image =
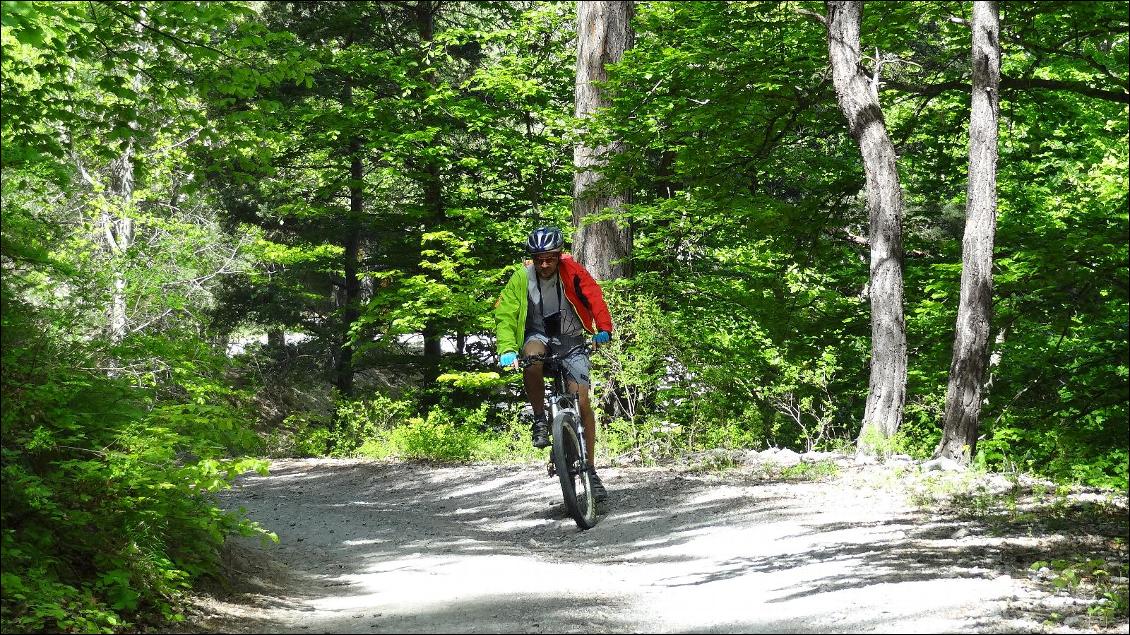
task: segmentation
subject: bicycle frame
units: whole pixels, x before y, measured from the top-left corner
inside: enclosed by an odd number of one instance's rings
[[[578,394],[568,392],[568,373],[562,361],[577,352],[586,352],[591,350],[585,341],[560,354],[548,350],[545,354],[532,356],[527,358],[527,364],[539,361],[543,364],[543,368],[549,371],[551,382],[546,392],[546,402],[548,413],[548,419],[551,423],[556,420],[559,415],[567,411],[574,414],[575,425],[580,441],[582,457],[587,460],[587,453],[578,403]],[[561,343],[555,338],[550,340],[550,344]]]
[[[547,391],[546,400],[553,438],[550,455],[551,460],[547,466],[549,476],[557,476],[561,484],[566,507],[581,529],[589,529],[595,525],[598,513],[593,500],[591,479],[587,469],[588,459],[582,420],[579,410],[579,394],[568,392],[569,375],[563,361],[578,351],[589,351],[587,341],[559,354],[550,350],[543,354],[522,358],[523,368],[540,361],[543,365],[544,374],[550,375],[551,384]],[[578,485],[584,496],[578,496]],[[561,342],[555,339],[550,344]]]

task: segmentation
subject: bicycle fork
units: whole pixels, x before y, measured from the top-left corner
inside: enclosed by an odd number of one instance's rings
[[[549,420],[552,428],[552,424],[563,411],[567,411],[572,412],[575,424],[571,424],[578,439],[580,454],[577,458],[581,464],[580,470],[585,468],[587,454],[583,426],[578,409],[570,404],[567,404],[565,408],[561,407],[560,400],[565,400],[565,397],[553,396],[548,399],[548,403],[550,414]],[[551,454],[547,464],[547,468],[548,476],[552,477],[557,474],[553,459]],[[558,444],[561,440],[555,438],[553,442]]]

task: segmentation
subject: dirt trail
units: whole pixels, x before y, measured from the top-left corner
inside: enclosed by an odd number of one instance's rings
[[[1079,600],[1051,594],[1029,579],[1028,565],[1052,545],[1069,549],[1104,539],[1076,531],[1032,537],[1018,528],[1013,535],[993,535],[984,524],[925,515],[908,505],[903,495],[873,485],[885,477],[881,467],[845,468],[839,477],[820,482],[780,483],[748,469],[715,475],[656,468],[605,468],[601,474],[612,495],[609,513],[590,532],[579,531],[560,503],[560,490],[541,465],[436,467],[423,464],[310,459],[274,461],[269,476],[245,475],[221,500],[228,509],[246,508],[252,518],[278,533],[280,544],[264,547],[249,541],[235,542],[226,557],[234,586],[225,598],[199,597],[185,632],[414,632],[901,632],[1128,632],[1125,622],[1096,627]],[[1041,625],[1053,611],[1069,618],[1055,627]]]

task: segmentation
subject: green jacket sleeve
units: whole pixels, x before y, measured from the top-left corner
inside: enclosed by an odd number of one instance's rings
[[[527,275],[524,267],[518,266],[503,290],[495,304],[494,310],[497,351],[499,355],[509,352],[521,352],[521,345],[524,339],[524,332],[527,309]]]

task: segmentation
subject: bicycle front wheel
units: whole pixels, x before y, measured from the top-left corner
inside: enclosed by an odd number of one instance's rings
[[[586,469],[576,425],[576,415],[566,411],[554,419],[552,430],[552,455],[554,464],[561,486],[566,507],[578,526],[583,530],[593,527],[597,521],[596,502],[592,492],[591,477]]]

